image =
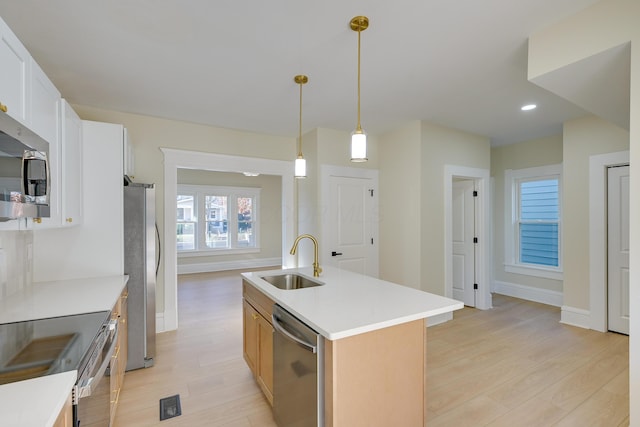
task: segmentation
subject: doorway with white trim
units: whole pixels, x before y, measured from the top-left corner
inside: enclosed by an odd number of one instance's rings
[[[467,305],[482,309],[492,309],[492,299],[490,289],[490,261],[491,257],[490,244],[490,170],[451,165],[445,165],[444,179],[445,189],[444,193],[445,253],[445,296],[458,299]],[[460,280],[464,275],[466,283],[462,285]],[[460,255],[461,251],[465,253],[464,257]],[[473,229],[472,235],[467,234]],[[465,203],[465,191],[467,195]]]

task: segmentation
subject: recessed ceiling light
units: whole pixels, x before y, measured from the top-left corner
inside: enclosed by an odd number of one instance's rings
[[[532,110],[538,107],[537,106],[536,104],[528,104],[521,107],[522,112],[523,111],[527,111]]]
[[[253,172],[243,172],[244,175],[248,177],[255,177],[260,175],[259,173]]]

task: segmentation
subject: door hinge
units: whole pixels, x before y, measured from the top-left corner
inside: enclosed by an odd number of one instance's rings
[[[371,239],[371,245],[375,244],[374,243],[374,239],[372,237]]]
[[[372,198],[374,195],[374,189],[369,189],[370,195]]]
[[[478,288],[478,284],[476,283],[474,283],[474,290],[477,290]]]
[[[476,237],[473,238],[473,243],[476,244],[478,243],[478,238]]]
[[[477,197],[478,195],[478,191],[473,191],[473,197]]]

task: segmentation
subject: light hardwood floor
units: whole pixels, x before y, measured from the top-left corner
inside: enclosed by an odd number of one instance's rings
[[[454,320],[428,329],[427,379],[427,427],[494,426],[627,426],[629,410],[628,375],[628,337],[612,333],[604,334],[559,324],[559,308],[494,295],[494,309],[486,311],[465,308],[455,313]],[[180,275],[178,288],[179,330],[158,335],[156,364],[153,368],[127,372],[115,423],[115,427],[144,426],[196,426],[275,427],[268,403],[255,383],[242,357],[242,331],[241,280],[238,272]],[[181,394],[182,416],[159,422],[159,398]]]

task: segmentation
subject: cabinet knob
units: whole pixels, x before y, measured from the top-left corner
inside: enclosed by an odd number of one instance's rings
[[[5,105],[1,103],[0,104],[0,110],[6,113],[8,111],[8,107]]]
[[[66,222],[71,223],[73,222],[73,218],[69,217],[70,218],[66,218]]]
[[[252,314],[252,316],[253,320],[257,320],[258,319],[258,315],[256,314]]]

